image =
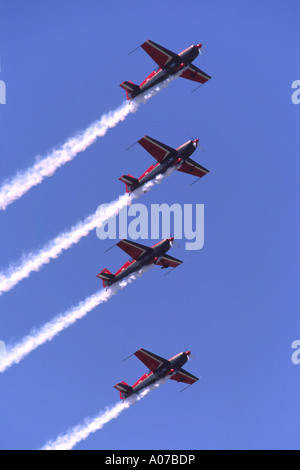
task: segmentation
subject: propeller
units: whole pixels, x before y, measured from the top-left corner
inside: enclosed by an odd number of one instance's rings
[[[197,50],[198,48],[199,54],[203,55],[207,52],[206,49],[205,50],[202,44],[197,42],[196,46]]]
[[[176,240],[173,238],[171,239],[169,239],[170,247],[173,248],[181,248],[181,244],[180,241]]]
[[[190,139],[192,142],[195,148],[199,148],[198,147],[204,152],[204,148],[199,144],[199,139],[194,138],[194,136],[190,133],[189,135]]]
[[[195,356],[191,354],[188,356],[188,361],[190,361],[190,362],[195,360]]]
[[[174,243],[174,237],[172,237],[168,239],[170,247],[172,248]]]
[[[199,139],[193,139],[193,144],[195,147],[195,148],[199,147],[204,153],[204,149],[199,143]]]
[[[195,359],[195,356],[191,354],[191,352],[189,348],[185,348],[184,352],[186,353],[190,353],[186,355],[188,356],[187,357],[188,361],[191,361]]]
[[[178,240],[174,240],[173,243],[173,245],[171,246],[178,248],[180,248],[180,242]]]

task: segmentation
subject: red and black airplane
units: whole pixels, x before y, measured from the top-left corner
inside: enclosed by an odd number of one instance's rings
[[[208,170],[189,158],[197,148],[199,140],[198,139],[190,140],[179,147],[174,149],[148,136],[145,136],[137,142],[154,157],[158,162],[157,164],[150,166],[142,176],[138,180],[131,175],[123,175],[119,180],[124,183],[125,183],[127,192],[131,192],[160,175],[166,173],[168,169],[174,167],[179,171],[193,175],[200,178],[210,172]]]
[[[141,94],[165,80],[170,76],[177,74],[182,77],[203,84],[212,78],[211,77],[192,64],[198,55],[202,48],[202,44],[193,45],[178,54],[174,53],[167,49],[150,40],[146,40],[141,46],[159,66],[158,70],[153,71],[139,86],[130,81],[124,81],[120,86],[126,91],[127,99],[130,100]]]
[[[120,398],[123,400],[133,394],[138,393],[159,380],[169,376],[173,380],[191,385],[198,381],[199,379],[183,369],[182,366],[188,361],[191,351],[182,352],[168,360],[154,354],[142,348],[133,354],[151,370],[146,373],[131,387],[124,381],[117,384],[113,387],[120,391]]]
[[[98,278],[102,279],[104,287],[108,287],[115,283],[120,281],[126,277],[140,270],[142,267],[154,264],[162,267],[161,269],[172,267],[173,269],[183,263],[181,261],[166,254],[173,245],[174,238],[171,238],[163,240],[151,247],[139,244],[135,242],[124,239],[116,244],[131,257],[114,275],[106,268],[101,271],[97,276]]]

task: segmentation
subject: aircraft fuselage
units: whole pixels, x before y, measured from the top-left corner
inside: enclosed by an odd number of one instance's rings
[[[190,46],[190,47],[181,52],[176,59],[172,60],[165,68],[159,68],[158,70],[154,71],[141,83],[139,92],[131,96],[134,98],[142,93],[144,93],[150,89],[156,86],[160,83],[167,79],[168,77],[173,76],[183,71],[183,69],[193,62],[199,54],[199,49],[195,46]]]
[[[110,285],[111,285],[122,280],[126,277],[138,271],[143,267],[155,263],[164,255],[168,252],[172,245],[171,244],[171,239],[167,239],[160,242],[152,247],[151,251],[147,252],[143,255],[137,260],[132,260],[127,261],[121,269],[116,273],[114,278]]]
[[[188,359],[187,353],[182,352],[167,361],[163,364],[154,372],[150,372],[145,374],[133,385],[131,393],[126,394],[126,398],[131,395],[140,392],[154,383],[166,377],[166,376],[175,374],[187,361]]]
[[[197,145],[192,142],[195,142],[191,140],[176,149],[176,153],[168,158],[162,162],[152,166],[139,178],[139,183],[135,185],[132,189],[133,191],[141,186],[154,179],[159,175],[164,175],[170,168],[175,167],[180,167],[194,152],[197,146]]]

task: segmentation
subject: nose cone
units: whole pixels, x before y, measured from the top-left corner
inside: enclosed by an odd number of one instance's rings
[[[192,142],[195,148],[198,146],[199,140],[200,139],[194,139]]]
[[[189,355],[190,357],[191,351],[186,351],[185,354],[188,358]]]
[[[174,237],[170,238],[168,240],[170,247],[174,246],[173,245],[174,239]]]
[[[195,47],[200,50],[202,48],[202,44],[196,44]]]

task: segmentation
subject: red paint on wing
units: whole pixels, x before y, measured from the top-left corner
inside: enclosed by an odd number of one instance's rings
[[[149,139],[145,137],[143,137],[143,138],[139,140],[139,144],[155,158],[160,162],[162,161],[167,153],[167,150],[155,144]]]
[[[127,240],[122,240],[116,244],[120,248],[130,256],[136,260],[140,258],[147,250],[146,246],[144,250],[143,246],[139,247],[133,242],[131,242]]]
[[[136,357],[142,361],[151,371],[155,371],[161,364],[161,362],[151,355],[145,353],[141,350],[140,350],[135,353]]]
[[[151,43],[147,41],[141,46],[149,55],[159,66],[160,67],[164,67],[165,64],[170,60],[170,56],[157,47],[151,44]]]
[[[205,83],[209,80],[208,78],[202,75],[198,72],[194,71],[190,68],[184,70],[180,76],[187,79],[192,80],[196,82],[204,84]]]
[[[185,163],[181,165],[181,167],[177,170],[179,171],[190,174],[196,177],[201,178],[207,174],[208,172],[208,170],[205,171],[203,168],[203,170],[199,168],[198,167],[188,163]]]

